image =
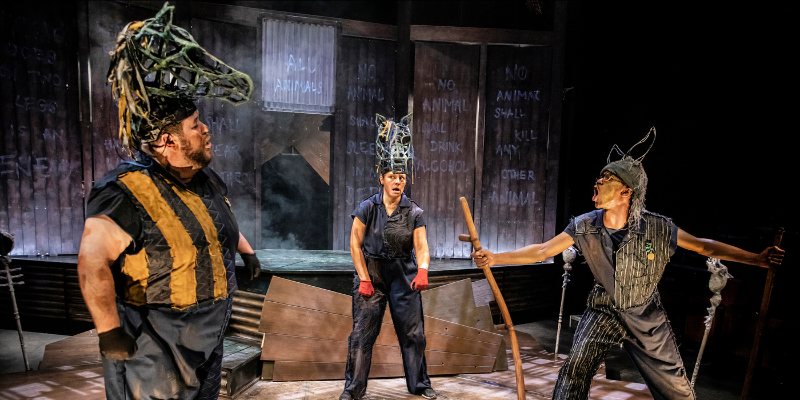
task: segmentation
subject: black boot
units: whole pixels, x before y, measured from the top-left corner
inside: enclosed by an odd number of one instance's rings
[[[353,400],[353,398],[350,394],[349,392],[345,391],[339,396],[339,400]]]
[[[429,388],[427,389],[425,389],[421,395],[423,398],[428,399],[433,399],[437,398],[438,395],[433,389]]]

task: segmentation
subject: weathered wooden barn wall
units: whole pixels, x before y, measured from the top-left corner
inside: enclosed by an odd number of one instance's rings
[[[525,47],[507,46],[488,46],[487,58],[485,131],[481,196],[481,219],[480,234],[482,244],[494,251],[508,251],[533,243],[541,243],[543,239],[545,212],[556,212],[545,208],[545,199],[547,171],[547,147],[549,135],[550,109],[550,82],[552,63],[552,49],[548,46]]]
[[[88,20],[89,56],[91,79],[91,142],[93,181],[96,181],[123,161],[131,160],[121,147],[117,136],[118,128],[117,106],[106,78],[109,62],[109,52],[115,49],[116,36],[127,22],[152,18],[157,11],[152,4],[144,4],[147,8],[116,2],[99,2],[90,4],[88,8]],[[214,147],[214,157],[211,166],[227,184],[229,192],[228,197],[237,216],[241,231],[247,238],[255,238],[258,205],[255,191],[257,175],[255,171],[252,118],[254,106],[252,102],[237,107],[223,101],[199,100],[198,105],[201,120],[208,125]],[[260,51],[260,42],[256,28],[233,23],[227,23],[192,17],[191,23],[186,23],[193,9],[176,9],[174,23],[188,29],[198,42],[211,53],[235,68],[249,74],[256,85],[252,98],[258,99],[260,91],[260,59],[254,49]]]
[[[240,231],[254,246],[258,246],[256,233],[259,229],[257,216],[260,208],[257,191],[260,185],[256,171],[254,137],[270,134],[254,126],[254,114],[258,113],[256,102],[260,96],[261,69],[259,53],[261,40],[255,27],[209,20],[195,17],[191,23],[191,32],[197,42],[212,54],[234,68],[248,74],[253,81],[255,86],[250,102],[236,106],[226,102],[212,99],[200,99],[198,106],[201,120],[208,126],[213,146],[214,158],[209,166],[221,177],[228,187],[228,197],[237,220]]]
[[[94,182],[100,179],[109,171],[113,170],[121,161],[130,160],[125,150],[122,149],[118,136],[119,129],[118,108],[107,79],[110,62],[109,52],[116,50],[116,36],[128,22],[139,20],[140,21],[154,16],[153,10],[123,4],[116,2],[91,2],[87,9],[89,52],[88,64],[90,93],[89,98],[91,114],[90,118],[91,142],[83,144],[91,149],[91,160],[86,160],[93,170],[92,181],[85,184],[92,186]]]
[[[303,16],[220,4],[180,2],[175,9],[175,24],[188,28],[202,46],[232,66],[249,74],[256,84],[251,103],[236,107],[219,101],[199,101],[201,117],[211,130],[215,156],[212,166],[229,186],[229,197],[243,232],[257,248],[262,242],[261,166],[273,157],[293,146],[331,187],[330,222],[330,242],[333,249],[348,249],[352,211],[358,203],[380,187],[374,169],[375,113],[397,119],[394,111],[396,30],[393,26],[328,18]],[[467,257],[470,249],[455,238],[466,230],[457,204],[460,196],[470,199],[486,247],[501,250],[548,238],[554,231],[555,196],[557,180],[560,108],[560,64],[563,51],[558,34],[475,28],[411,26],[411,39],[415,44],[412,129],[415,135],[415,175],[407,190],[426,212],[432,257]],[[37,19],[57,21],[48,29],[62,36],[30,36],[8,11],[2,14],[4,38],[24,37],[43,55],[21,59],[25,44],[5,39],[0,76],[2,111],[0,226],[15,233],[19,244],[14,254],[77,253],[83,221],[83,205],[93,183],[128,157],[118,143],[117,107],[106,80],[109,58],[118,32],[127,22],[154,17],[162,2],[86,2],[78,1],[37,13]],[[332,116],[266,111],[261,97],[263,18],[268,15],[321,21],[337,27],[336,106]],[[505,81],[507,66],[528,71],[525,79]],[[48,64],[48,48],[54,47],[55,63]],[[495,119],[496,109],[513,110]],[[75,24],[62,15],[79,15]],[[516,43],[543,45],[538,47],[519,47]],[[49,99],[59,103],[58,107],[47,106]],[[53,86],[56,74],[63,84]],[[528,93],[527,98],[519,99],[518,92]]]
[[[458,235],[467,231],[459,201],[460,196],[471,198],[474,192],[475,167],[476,123],[480,60],[480,46],[447,43],[417,42],[415,46],[414,99],[414,119],[412,124],[415,148],[413,198],[425,212],[428,240],[431,256],[436,258],[469,257],[470,245],[457,240]]]
[[[57,254],[77,252],[83,224],[81,132],[78,117],[77,32],[75,3],[55,3],[46,8],[32,4],[17,4],[0,9],[0,133],[0,228],[15,234],[16,247],[11,254]]]
[[[336,121],[333,146],[331,150],[333,163],[332,175],[333,203],[333,249],[349,250],[352,221],[351,214],[361,201],[379,190],[379,181],[376,171],[375,140],[377,133],[376,114],[380,114],[388,118],[394,118],[394,88],[395,64],[394,59],[395,43],[391,41],[349,37],[343,37],[340,48],[337,83],[337,110],[335,116]]]

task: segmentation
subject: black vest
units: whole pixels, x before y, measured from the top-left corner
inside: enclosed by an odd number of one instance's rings
[[[189,186],[197,191],[192,191],[156,164],[148,168],[132,164],[117,169],[115,182],[128,196],[139,212],[142,223],[141,243],[134,249],[135,254],[123,254],[118,261],[120,269],[116,271],[117,292],[124,301],[133,305],[166,306],[177,309],[184,309],[203,301],[227,298],[236,288],[235,277],[235,252],[238,245],[238,227],[226,197],[226,187],[215,173],[208,169],[198,172]]]

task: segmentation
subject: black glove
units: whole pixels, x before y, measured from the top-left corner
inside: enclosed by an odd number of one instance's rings
[[[249,280],[252,280],[260,275],[261,269],[260,261],[255,254],[240,254],[244,263],[245,267],[249,274]]]
[[[126,360],[132,358],[138,348],[135,339],[126,333],[120,326],[109,331],[98,334],[100,351],[103,356],[110,359],[119,360]]]

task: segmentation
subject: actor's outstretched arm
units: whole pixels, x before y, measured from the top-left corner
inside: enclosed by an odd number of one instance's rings
[[[520,265],[531,264],[542,261],[558,254],[565,250],[575,242],[569,234],[563,232],[550,240],[541,244],[532,244],[509,252],[494,254],[485,249],[472,253],[471,256],[479,267],[498,265]]]
[[[132,238],[107,216],[103,215],[96,217],[91,217],[86,220],[78,257],[78,272],[81,291],[99,334],[120,326],[115,297],[114,281],[110,267],[131,242]]]
[[[717,258],[723,260],[738,262],[766,268],[771,264],[781,265],[785,251],[775,246],[768,247],[759,254],[746,251],[742,249],[720,242],[709,239],[697,238],[681,229],[678,230],[677,245],[680,247],[700,254],[709,257]]]

